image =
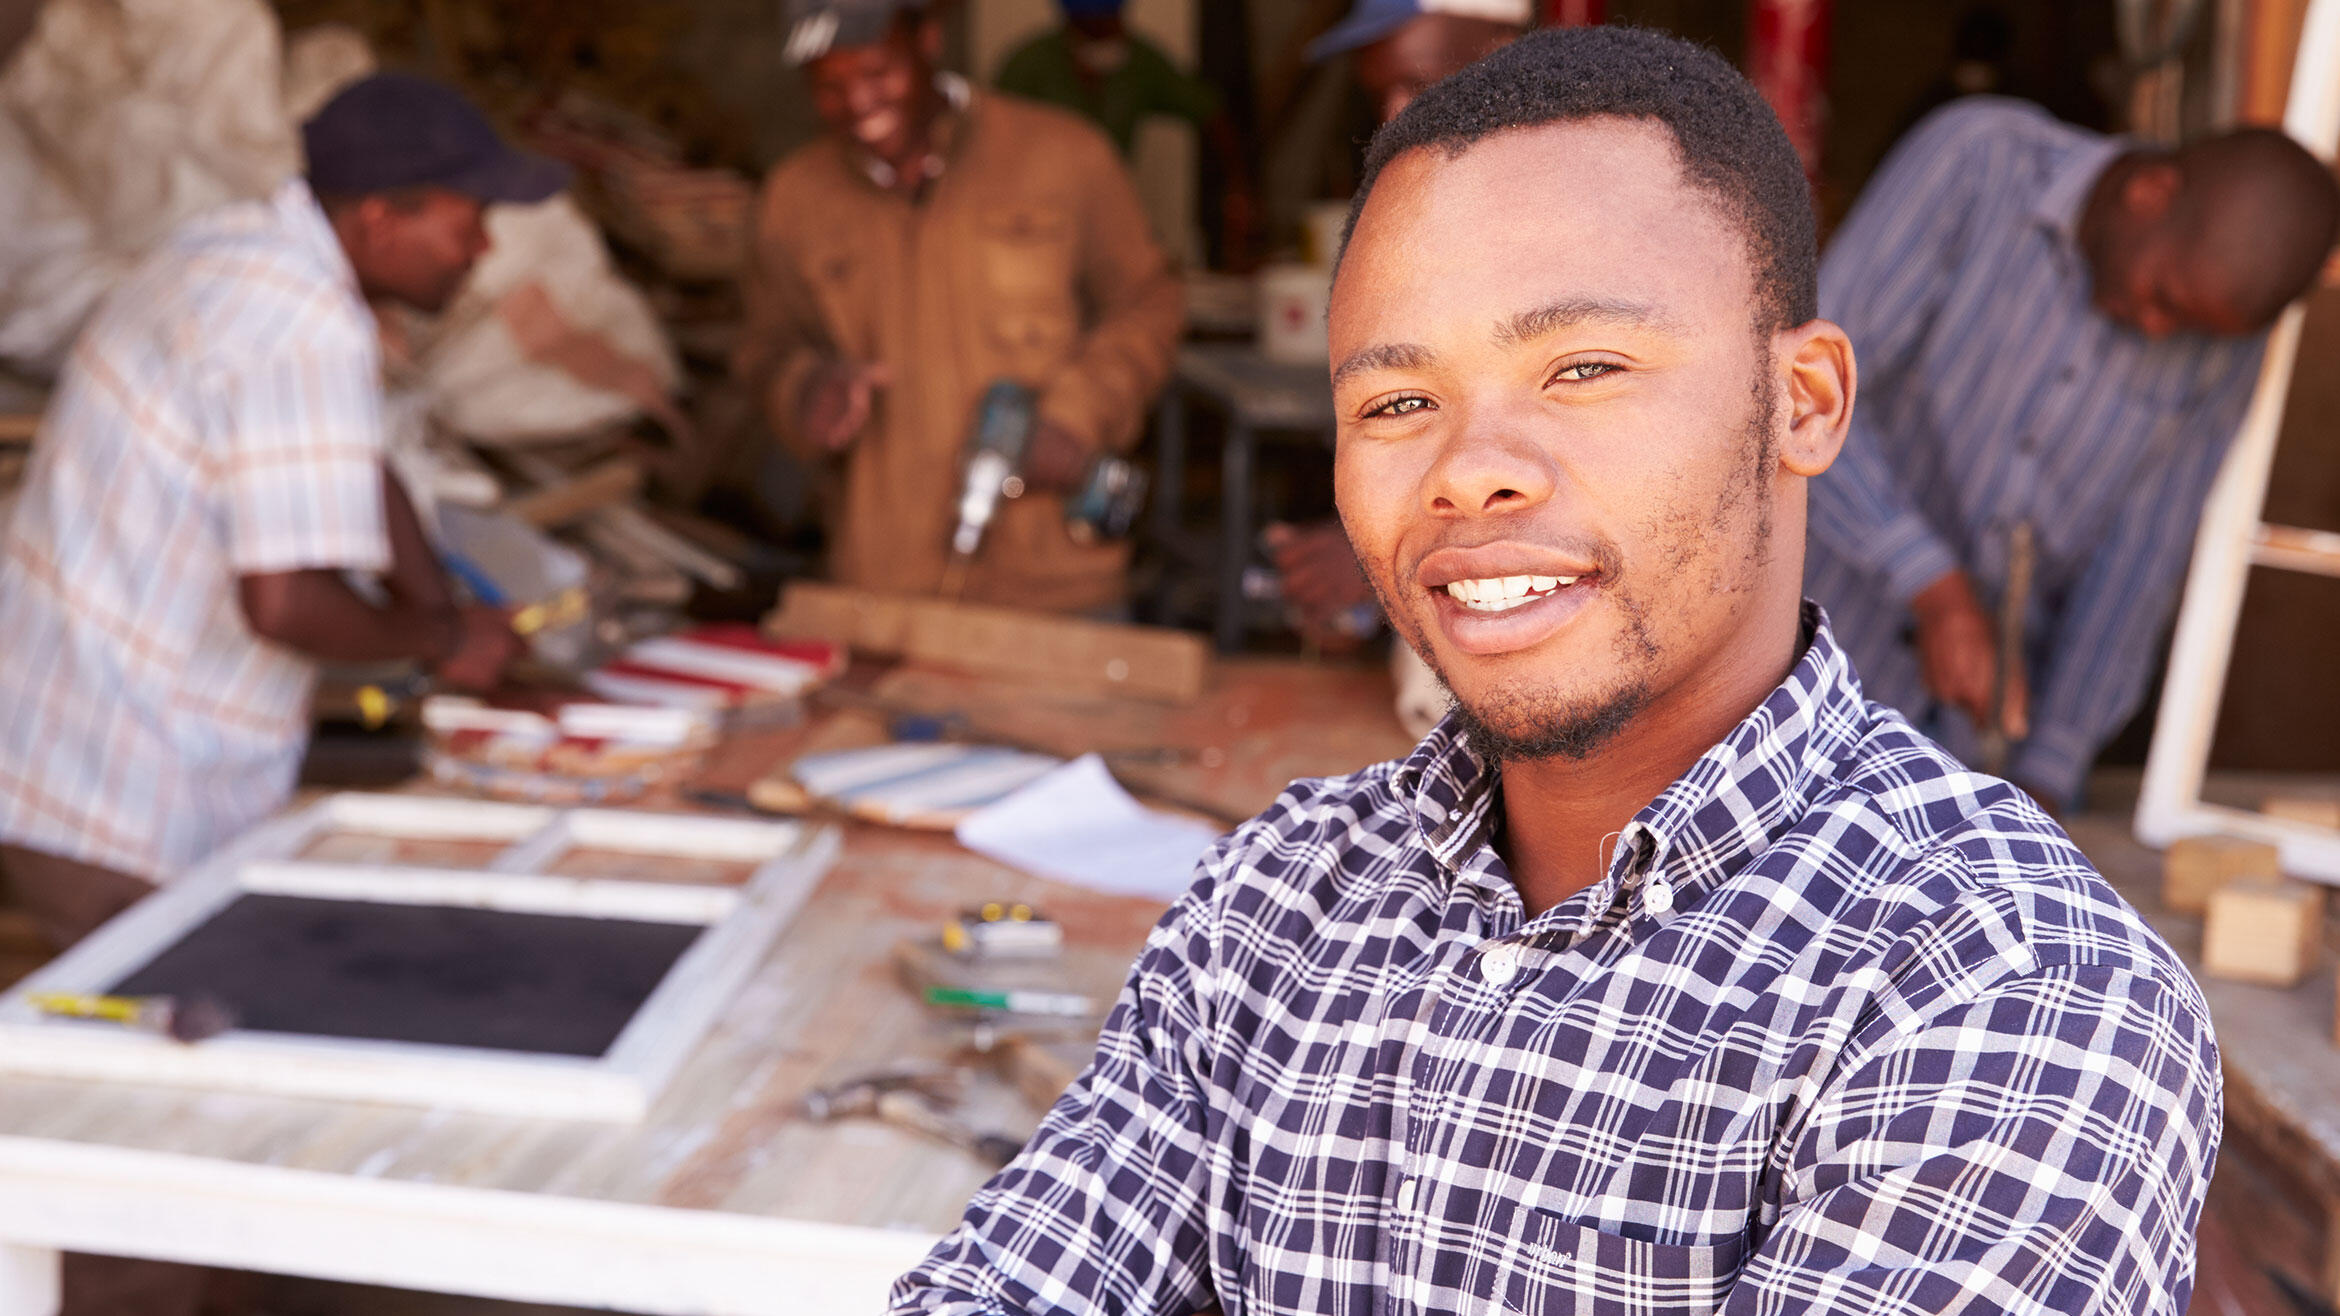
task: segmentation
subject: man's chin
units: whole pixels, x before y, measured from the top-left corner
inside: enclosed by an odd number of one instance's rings
[[[1583,760],[1599,752],[1629,727],[1651,699],[1647,684],[1637,681],[1604,691],[1505,686],[1491,691],[1455,692],[1455,708],[1464,734],[1481,757],[1501,761],[1564,759]]]

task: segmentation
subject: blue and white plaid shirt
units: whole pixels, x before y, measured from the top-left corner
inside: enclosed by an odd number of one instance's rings
[[[1407,760],[1292,786],[1272,809],[1223,840],[1142,951],[1094,1057],[1020,1156],[975,1196],[960,1227],[895,1287],[895,1311],[948,1313],[1491,1313],[2182,1313],[2192,1285],[2192,1239],[2221,1124],[2217,1056],[2204,1003],[2186,971],[2027,797],[1966,770],[1862,690],[1816,611],[1810,645],[1783,685],[1630,824],[1604,881],[1539,914],[1527,911],[1494,846],[1499,778],[1445,723]]]

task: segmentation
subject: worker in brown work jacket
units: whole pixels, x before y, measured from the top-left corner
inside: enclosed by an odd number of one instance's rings
[[[749,291],[749,326],[736,363],[783,440],[810,460],[835,463],[843,486],[830,511],[831,575],[844,584],[899,593],[935,594],[945,577],[966,439],[985,387],[1005,377],[1037,389],[1039,422],[1025,458],[1025,493],[998,511],[962,591],[967,600],[1096,615],[1125,609],[1126,544],[1077,544],[1066,530],[1062,499],[1096,453],[1131,448],[1149,402],[1167,378],[1182,325],[1183,297],[1112,144],[1092,126],[1062,111],[978,90],[937,68],[939,31],[916,0],[790,0],[787,58],[804,69],[827,134],[774,168],[759,207]]]

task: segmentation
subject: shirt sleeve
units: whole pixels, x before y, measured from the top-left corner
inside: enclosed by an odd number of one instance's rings
[[[218,419],[225,430],[223,484],[230,564],[238,574],[262,574],[307,569],[387,570],[391,559],[382,482],[386,447],[378,351],[370,322],[305,331],[228,369],[218,381]]]
[[[2217,1053],[2199,1003],[2140,969],[2083,964],[2043,967],[2009,975],[1964,1004],[1926,1013],[1833,1084],[1814,1109],[1786,1172],[1785,1208],[1734,1286],[1721,1315],[1875,1316],[1879,1313],[1979,1316],[1986,1313],[2184,1313],[2193,1283],[2194,1235],[2221,1126]]]
[[[1845,330],[1854,346],[1859,394],[1845,444],[1832,468],[1810,484],[1809,530],[1843,561],[1865,565],[1902,602],[1960,564],[1953,550],[1926,521],[1892,476],[1884,453],[1898,438],[1880,427],[1881,408],[1868,399],[1888,397],[1900,387],[1965,258],[1967,217],[1980,190],[1994,185],[1991,166],[2005,110],[1954,106],[1921,122],[1889,156],[1831,241],[1819,273],[1820,312]]]
[[[1044,385],[1040,405],[1041,416],[1093,448],[1126,451],[1136,444],[1146,409],[1168,378],[1184,323],[1184,293],[1152,231],[1152,227],[1125,167],[1102,135],[1084,132],[1077,143],[1082,194],[1086,200],[1081,226],[1080,277],[1084,304],[1090,308],[1089,326],[1072,356]]]
[[[2182,456],[2143,473],[2111,526],[2089,555],[2065,600],[2044,650],[2048,657],[2032,695],[2031,734],[2012,755],[2009,774],[2027,786],[2049,792],[2067,804],[2074,802],[2099,748],[2122,728],[2142,699],[2178,598],[2206,494],[2258,383],[2259,353],[2249,353],[2182,423]]]
[[[1061,1096],[1023,1152],[972,1197],[961,1224],[893,1287],[891,1312],[950,1316],[1003,1316],[1078,1311],[1184,1316],[1216,1306],[1208,1269],[1211,1247],[1207,1193],[1210,1101],[1204,1035],[1211,944],[1200,926],[1211,883],[1205,880],[1157,925],[1113,1008],[1090,1066]]]
[[[815,462],[832,455],[800,433],[794,408],[795,399],[809,375],[836,354],[816,294],[801,272],[791,226],[799,208],[784,167],[774,171],[760,196],[744,285],[745,325],[732,360],[733,374],[745,385],[773,433],[798,456]]]

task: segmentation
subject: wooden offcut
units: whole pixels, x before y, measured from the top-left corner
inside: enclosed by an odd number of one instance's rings
[[[510,499],[506,509],[517,518],[538,529],[550,529],[569,524],[593,512],[622,503],[632,498],[642,487],[643,471],[639,462],[621,456],[600,463],[575,476]]]
[[[2324,888],[2311,883],[2247,878],[2224,885],[2209,897],[2202,952],[2203,970],[2211,976],[2275,987],[2292,987],[2313,968],[2324,916]]]
[[[1004,677],[1075,691],[1123,694],[1182,702],[1198,698],[1208,681],[1211,659],[1207,642],[1199,635],[1163,628],[1095,622],[1049,614],[873,592],[801,582],[790,586],[765,626],[774,635],[832,639],[865,654],[900,658],[943,668]]]
[[[2280,876],[2280,854],[2276,845],[2218,834],[2183,838],[2171,844],[2164,857],[2162,901],[2170,910],[2197,915],[2203,915],[2214,892],[2237,879],[2274,879]]]
[[[2269,817],[2340,831],[2340,799],[2303,796],[2273,795],[2263,801],[2260,811]]]

